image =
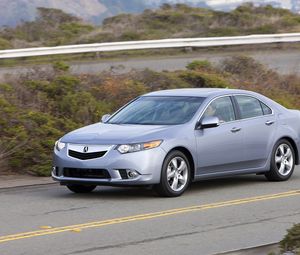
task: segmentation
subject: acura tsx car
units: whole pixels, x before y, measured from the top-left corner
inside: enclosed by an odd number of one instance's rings
[[[136,98],[111,115],[103,115],[102,121],[73,131],[63,136],[55,143],[52,175],[53,179],[68,187],[72,191],[78,193],[92,192],[98,185],[121,186],[135,186],[140,185],[151,186],[162,196],[179,196],[186,190],[191,182],[199,180],[224,177],[240,174],[264,174],[268,181],[285,181],[290,178],[294,170],[295,165],[299,164],[300,152],[300,111],[287,109],[279,104],[260,94],[244,90],[222,89],[175,89],[152,92]]]

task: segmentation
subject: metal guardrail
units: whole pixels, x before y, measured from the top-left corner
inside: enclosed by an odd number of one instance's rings
[[[38,56],[60,54],[85,53],[90,52],[103,52],[112,51],[133,50],[144,49],[167,48],[190,47],[210,47],[217,46],[240,45],[260,44],[271,43],[296,42],[300,42],[300,33],[288,33],[284,34],[254,35],[227,37],[190,38],[172,39],[137,41],[116,42],[108,43],[99,43],[89,44],[73,45],[50,47],[27,48],[23,49],[1,50],[0,53],[0,59],[7,58],[29,57],[34,56]]]

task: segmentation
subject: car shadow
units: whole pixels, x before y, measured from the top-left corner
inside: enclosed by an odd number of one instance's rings
[[[69,197],[69,198],[84,199],[94,199],[99,198],[104,199],[125,200],[129,198],[134,198],[138,199],[142,198],[144,199],[148,198],[152,198],[157,195],[155,193],[151,188],[152,187],[118,187],[98,186],[94,191],[90,193],[80,194],[73,193],[70,191],[65,187],[66,190],[65,190],[64,194],[59,193],[61,194],[57,195],[64,198]]]
[[[99,186],[95,191],[91,193],[81,194],[75,194],[66,190],[62,193],[61,191],[57,196],[67,198],[87,199],[88,198],[94,199],[96,198],[107,199],[122,200],[130,198],[136,198],[151,199],[159,197],[153,190],[151,186],[145,187],[117,187]],[[201,191],[217,191],[227,189],[232,189],[236,188],[240,186],[254,186],[261,182],[263,184],[268,183],[264,176],[256,175],[246,175],[244,176],[240,176],[209,180],[204,180],[192,183],[186,192],[186,194],[197,193],[201,194]],[[66,189],[68,188],[62,187]]]
[[[269,183],[263,175],[245,175],[243,176],[238,176],[222,178],[213,179],[197,181],[192,183],[190,189],[191,191],[208,190],[220,189],[220,187],[225,188],[231,188],[240,186],[251,185],[257,185],[257,183]]]

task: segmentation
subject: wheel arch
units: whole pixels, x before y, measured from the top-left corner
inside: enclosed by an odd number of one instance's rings
[[[188,159],[191,169],[191,179],[194,180],[195,174],[195,164],[194,159],[191,152],[185,147],[183,146],[179,146],[172,148],[168,153],[168,154],[173,151],[178,150],[176,151],[181,151]]]
[[[294,150],[295,154],[295,164],[298,165],[300,164],[299,153],[298,148],[295,141],[290,137],[288,136],[284,136],[282,137],[277,141],[284,139],[288,141],[292,146]]]

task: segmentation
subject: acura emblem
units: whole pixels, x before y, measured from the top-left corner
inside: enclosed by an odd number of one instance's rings
[[[83,152],[87,153],[88,151],[88,146],[86,146],[83,148]]]

